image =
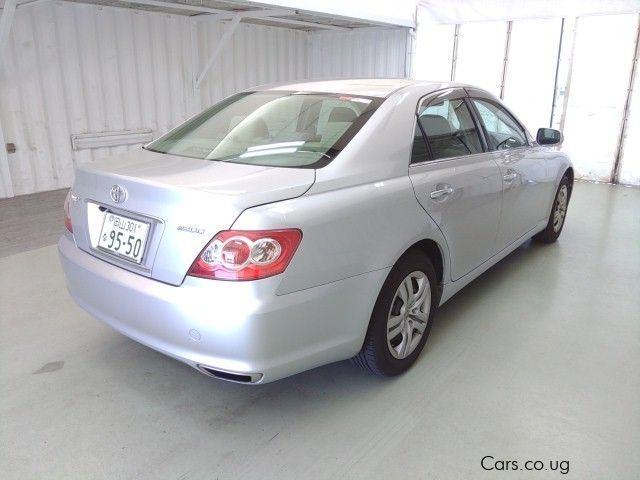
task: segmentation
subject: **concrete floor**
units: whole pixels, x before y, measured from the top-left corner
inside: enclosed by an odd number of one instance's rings
[[[0,200],[0,258],[24,251],[42,247],[56,243],[64,228],[64,215],[62,207],[68,189],[62,189]]]
[[[527,243],[447,303],[438,314],[429,342],[417,365],[405,375],[391,380],[373,377],[345,362],[324,367],[269,385],[250,387],[217,381],[115,333],[75,306],[67,296],[54,245],[0,258],[0,471],[5,479],[339,479],[364,478],[448,479],[519,478],[638,479],[640,462],[640,189],[577,183],[565,230],[558,243],[548,246]],[[570,472],[485,472],[479,463],[488,454],[499,460],[569,460]]]

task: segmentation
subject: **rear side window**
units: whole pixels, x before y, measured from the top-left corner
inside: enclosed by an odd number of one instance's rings
[[[463,99],[447,99],[439,102],[421,107],[418,112],[418,121],[427,138],[433,159],[440,159],[468,155],[482,152],[482,145],[476,128],[469,110]],[[414,139],[414,150],[417,143],[417,139]]]
[[[414,134],[411,159],[412,164],[426,161],[429,159],[428,152],[428,148],[425,140],[423,135],[417,122],[416,123]]]
[[[151,151],[207,160],[281,167],[319,168],[330,162],[356,134],[382,102],[382,98],[308,92],[266,91],[237,94],[212,107],[146,147]]]
[[[496,150],[520,147],[528,145],[525,132],[512,117],[508,112],[501,107],[491,102],[480,99],[472,99],[484,126],[488,145],[490,150]]]

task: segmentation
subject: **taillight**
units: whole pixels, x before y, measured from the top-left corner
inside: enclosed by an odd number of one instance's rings
[[[224,280],[255,280],[270,277],[281,273],[286,269],[302,239],[302,232],[297,229],[284,229],[282,230],[238,231],[231,230],[218,233],[209,243],[196,259],[189,270],[188,275],[197,277]]]
[[[66,229],[71,233],[73,233],[73,229],[71,220],[70,215],[69,207],[70,205],[71,191],[70,189],[66,196],[64,203],[64,211],[65,219],[64,221]]]

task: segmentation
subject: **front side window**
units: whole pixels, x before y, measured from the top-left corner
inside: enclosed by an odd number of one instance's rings
[[[482,152],[482,145],[469,110],[464,100],[460,99],[448,99],[421,106],[418,112],[418,121],[426,136],[431,151],[432,159],[440,159],[468,155]]]
[[[267,166],[317,168],[325,165],[335,157],[354,136],[382,102],[380,98],[318,93],[275,91],[240,93],[221,102],[145,147],[152,151],[207,160],[223,161]]]
[[[473,102],[479,114],[484,125],[488,145],[490,150],[498,150],[519,147],[528,145],[525,132],[510,115],[502,108],[491,102],[479,99],[472,99]]]

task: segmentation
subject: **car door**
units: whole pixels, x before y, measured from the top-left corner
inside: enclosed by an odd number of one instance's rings
[[[493,152],[501,172],[503,190],[501,219],[497,240],[498,251],[521,238],[535,227],[544,215],[544,203],[547,198],[546,194],[547,164],[543,155],[531,146],[526,131],[511,113],[495,99],[482,92],[469,91],[471,104],[476,112],[478,120],[481,125],[488,148]]]
[[[485,152],[486,147],[467,101],[465,91],[460,88],[437,92],[422,99],[417,107],[411,163],[409,173],[417,199],[425,210],[435,221],[443,233],[450,253],[451,273],[452,280],[456,280],[473,270],[494,254],[496,235],[499,223],[502,179],[499,168],[491,155]]]

